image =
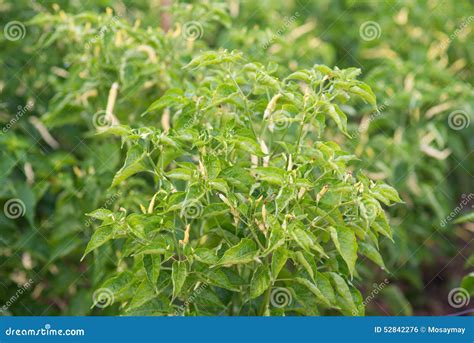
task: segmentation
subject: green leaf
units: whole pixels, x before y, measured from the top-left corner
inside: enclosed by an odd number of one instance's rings
[[[282,227],[281,226],[278,222],[278,221],[271,217],[268,219],[270,230],[271,230],[269,240],[268,238],[267,244],[267,248],[265,252],[267,253],[272,251],[276,249],[285,243],[285,234]]]
[[[183,68],[195,68],[202,67],[210,65],[215,65],[227,62],[236,62],[243,59],[240,53],[234,51],[230,53],[226,51],[218,51],[220,52],[213,51],[209,51],[197,56],[187,65]]]
[[[354,312],[353,315],[359,316],[363,316],[365,315],[365,311],[364,300],[359,290],[353,287],[350,289],[355,306],[356,306],[357,312]]]
[[[205,248],[198,248],[194,250],[194,257],[200,262],[207,264],[213,265],[219,262],[219,258],[211,249]]]
[[[316,297],[320,302],[329,307],[331,307],[331,305],[329,301],[322,293],[317,286],[308,280],[303,278],[297,277],[296,276],[295,280],[309,289]]]
[[[146,155],[143,151],[141,147],[137,145],[130,148],[127,154],[126,160],[124,164],[120,170],[116,174],[112,182],[111,188],[119,184],[131,176],[139,172],[148,170],[145,164],[144,159]]]
[[[151,286],[148,280],[143,280],[139,287],[136,290],[128,308],[126,309],[129,310],[134,309],[144,304],[154,298],[156,295],[155,289]]]
[[[126,217],[126,222],[131,233],[137,237],[141,239],[145,240],[147,232],[154,230],[160,223],[161,218],[156,216],[152,214],[144,214],[132,213]]]
[[[122,293],[126,292],[134,281],[134,274],[128,271],[125,271],[109,279],[103,283],[101,287],[109,290],[113,293],[115,298],[118,298]]]
[[[228,277],[224,272],[223,270],[219,269],[217,270],[211,270],[206,273],[206,278],[205,282],[216,286],[225,289],[236,292],[240,291],[238,287],[230,282],[229,278]]]
[[[129,126],[125,125],[114,125],[109,127],[103,128],[96,134],[99,135],[110,135],[119,136],[121,137],[129,135],[131,133],[131,129]]]
[[[183,98],[183,92],[181,89],[177,88],[172,88],[167,90],[163,96],[159,99],[151,104],[144,114],[145,114],[154,110],[157,110],[177,104],[181,103],[181,99]]]
[[[472,253],[467,259],[464,265],[464,268],[469,268],[474,267],[474,253]]]
[[[173,294],[173,298],[176,298],[177,296],[180,292],[183,286],[187,276],[188,272],[186,263],[182,261],[174,261],[172,265],[172,274]]]
[[[216,217],[218,216],[229,212],[229,206],[224,203],[211,203],[204,208],[202,215],[203,218],[208,217]]]
[[[223,179],[215,179],[209,181],[209,186],[210,184],[211,188],[220,192],[227,195],[229,192],[229,188],[225,180]]]
[[[172,170],[170,170],[167,174],[166,173],[167,177],[174,179],[187,181],[191,180],[193,173],[193,171],[189,169],[181,168],[176,168]]]
[[[355,304],[349,287],[344,279],[339,275],[333,272],[325,273],[327,275],[328,275],[331,282],[335,291],[336,289],[336,296],[337,302],[339,306],[342,310],[344,315],[357,315],[359,312]]]
[[[178,143],[172,138],[166,135],[162,134],[159,138],[159,143],[165,146],[176,148],[178,147]]]
[[[375,220],[371,223],[371,227],[373,228],[379,233],[389,238],[393,243],[392,230],[389,225],[388,221],[384,212],[380,212]]]
[[[232,186],[242,191],[247,191],[251,186],[254,182],[253,178],[246,169],[237,166],[233,166],[224,170],[221,175],[221,176],[225,177],[226,181]]]
[[[457,218],[454,222],[456,224],[460,224],[470,222],[474,222],[474,212],[471,212],[469,213]]]
[[[395,203],[401,203],[402,201],[399,196],[397,191],[392,187],[388,185],[384,184],[377,184],[370,190],[372,195],[378,200],[382,202],[386,205],[390,205],[392,202]]]
[[[354,232],[349,228],[342,226],[335,228],[329,226],[331,237],[337,249],[343,258],[347,265],[349,269],[352,278],[355,269],[355,265],[357,257],[357,241]]]
[[[463,278],[461,283],[461,287],[465,289],[471,296],[474,295],[474,272],[471,272],[471,273],[467,275]]]
[[[204,157],[204,166],[205,166],[208,178],[213,179],[217,178],[218,177],[221,170],[221,166],[220,161],[216,156],[208,155]]]
[[[238,244],[232,247],[226,251],[220,260],[217,265],[226,265],[243,264],[247,263],[252,262],[257,254],[257,250],[256,243],[252,240],[245,238],[243,238]]]
[[[382,257],[376,248],[369,244],[368,243],[360,242],[359,245],[359,252],[363,255],[367,257],[382,268],[382,270],[386,270],[386,267],[382,258]]]
[[[15,166],[18,162],[8,151],[2,152],[4,151],[0,152],[0,183],[2,183],[3,184],[5,179],[9,176]]]
[[[34,226],[35,211],[37,199],[35,194],[32,188],[27,185],[22,183],[17,186],[16,189],[18,197],[24,206],[23,212],[30,225]],[[13,199],[15,204],[16,199]]]
[[[147,284],[142,284],[145,289],[144,290],[149,292],[142,295],[143,296],[136,295],[136,300],[134,296],[134,298],[131,305],[125,310],[126,315],[131,316],[145,316],[166,315],[172,313],[172,310],[169,304],[169,300],[164,296],[159,296],[151,295],[150,291],[151,287]],[[140,303],[143,305],[136,305]],[[138,288],[141,290],[142,288]]]
[[[328,300],[331,304],[335,304],[336,303],[336,299],[335,294],[330,281],[325,275],[320,272],[316,271],[315,276],[315,283],[321,292]]]
[[[350,92],[359,96],[367,102],[375,107],[376,105],[376,99],[375,95],[372,90],[367,84],[361,83],[357,86],[353,86],[350,88]]]
[[[285,265],[288,258],[288,251],[285,246],[281,246],[274,251],[272,255],[271,268],[271,272],[273,280],[275,280],[278,276],[280,272]]]
[[[340,109],[337,105],[329,104],[327,106],[328,110],[327,112],[331,118],[336,124],[340,131],[346,134],[347,134],[347,118],[346,116]]]
[[[109,210],[103,208],[99,208],[99,209],[87,214],[86,215],[93,218],[101,220],[104,220],[112,215],[112,212]]]
[[[83,260],[88,253],[96,249],[111,239],[112,239],[114,230],[112,225],[104,225],[106,226],[101,226],[96,229],[91,238],[81,259],[81,261]]]
[[[290,232],[292,237],[296,242],[299,245],[307,252],[310,252],[310,249],[313,244],[313,240],[311,238],[304,230],[299,228],[296,228]]]
[[[324,74],[325,75],[331,75],[333,74],[333,70],[327,66],[325,65],[319,64],[314,66],[314,69]]]
[[[192,300],[197,306],[195,307],[201,307],[199,305],[203,305],[207,307],[211,307],[212,309],[223,310],[227,307],[224,306],[215,289],[207,287],[207,284],[201,284],[198,288],[193,291],[197,296]],[[199,311],[195,314],[200,315]],[[207,312],[203,312],[203,314]]]
[[[298,71],[291,74],[286,77],[286,80],[297,80],[304,81],[308,83],[311,81],[311,77],[309,72],[305,70],[301,71]]]
[[[251,170],[254,172],[258,178],[271,184],[276,184],[274,185],[282,186],[285,182],[286,176],[286,172],[282,169],[277,168],[273,167],[258,167]]]
[[[160,273],[161,267],[161,255],[156,255],[146,254],[143,258],[144,267],[146,272],[147,278],[150,283],[157,292],[156,283],[157,281]]]
[[[236,137],[233,141],[240,149],[249,153],[253,155],[261,157],[264,156],[260,146],[256,140],[252,138],[243,136],[236,136]]]
[[[252,277],[250,284],[250,298],[253,299],[259,296],[267,290],[271,282],[270,274],[268,266],[264,265],[260,265],[255,271]]]
[[[304,254],[300,251],[298,251],[294,253],[295,258],[297,263],[301,264],[308,273],[313,280],[314,278],[314,272],[312,267],[310,263],[306,258]]]
[[[134,255],[149,254],[164,254],[169,250],[166,243],[161,241],[159,242],[152,242],[152,243],[139,248],[135,253]]]

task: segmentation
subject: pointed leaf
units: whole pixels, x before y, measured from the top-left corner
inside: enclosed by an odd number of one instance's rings
[[[310,276],[313,280],[314,278],[314,272],[312,267],[310,263],[306,258],[304,254],[300,251],[298,251],[294,253],[294,254],[297,263],[301,264]]]
[[[343,258],[346,263],[348,267],[352,277],[355,269],[355,265],[357,257],[357,242],[354,231],[352,229],[342,226],[336,228],[332,227],[328,228],[330,229],[331,237],[337,249]]]
[[[104,225],[106,226],[101,226],[96,229],[93,234],[87,246],[83,256],[82,255],[81,262],[87,254],[93,250],[97,249],[99,247],[111,239],[112,239],[113,235],[113,226],[111,225]]]
[[[112,212],[110,210],[102,208],[99,208],[92,212],[85,215],[96,219],[103,220],[111,216],[112,214]]]
[[[250,298],[253,299],[259,296],[265,292],[268,288],[271,282],[269,268],[265,265],[260,265],[255,271],[251,280],[250,287]]]
[[[386,267],[382,258],[382,257],[376,248],[369,244],[368,243],[360,242],[359,245],[359,252],[381,267],[384,270],[386,270]]]
[[[158,279],[161,267],[161,255],[156,255],[146,254],[143,258],[144,267],[146,272],[147,278],[150,283],[156,291],[156,283]]]
[[[224,271],[220,269],[218,270],[210,270],[206,275],[206,282],[212,285],[214,285],[218,287],[232,291],[237,292],[239,291],[239,288],[231,283],[228,277],[224,272]]]
[[[339,275],[333,272],[329,272],[324,275],[328,275],[333,286],[333,289],[336,290],[336,295],[337,301],[339,305],[343,311],[343,314],[348,315],[355,315],[359,312],[355,304],[349,287],[344,279]]]
[[[310,249],[313,243],[312,239],[311,238],[304,230],[299,228],[295,228],[295,229],[291,231],[291,235],[298,245],[300,245],[305,251],[310,252]]]
[[[470,222],[474,222],[474,211],[472,212],[471,212],[458,218],[453,222],[456,224],[458,224]]]
[[[467,290],[467,291],[470,295],[474,295],[474,272],[471,272],[471,273],[467,275],[462,279],[461,286],[463,289]]]
[[[137,145],[130,148],[127,154],[126,160],[124,164],[120,170],[116,174],[112,182],[112,187],[117,185],[131,176],[139,172],[146,171],[147,168],[144,162],[145,154],[140,146]]]
[[[274,251],[272,255],[271,267],[271,271],[272,277],[275,280],[282,269],[285,265],[288,258],[288,251],[285,246],[281,246]]]
[[[255,242],[247,238],[243,238],[238,244],[232,247],[226,251],[218,263],[218,265],[227,265],[242,264],[247,263],[253,261],[253,260],[257,253],[257,248]]]
[[[325,305],[329,307],[331,306],[330,302],[329,301],[322,293],[317,286],[308,280],[303,278],[297,277],[295,280],[306,287],[315,295],[317,299]]]
[[[346,116],[340,109],[337,105],[329,104],[328,105],[328,110],[327,112],[331,118],[336,124],[340,131],[347,134],[347,118]]]
[[[335,294],[330,281],[325,275],[317,271],[315,275],[315,283],[321,292],[328,300],[331,304],[335,304],[336,303],[336,299]]]
[[[186,279],[187,275],[187,265],[185,262],[181,261],[174,261],[172,265],[172,272],[173,294],[173,298],[174,298],[179,294]]]
[[[361,83],[357,86],[353,86],[350,88],[350,92],[360,96],[363,100],[372,105],[375,107],[376,105],[376,99],[375,95],[372,90],[367,84]]]
[[[284,184],[286,176],[286,172],[282,169],[277,168],[273,167],[258,167],[251,170],[256,174],[258,178],[271,184],[273,184],[281,186]]]
[[[203,248],[198,248],[194,250],[194,257],[200,262],[213,265],[219,262],[219,258],[211,249]]]

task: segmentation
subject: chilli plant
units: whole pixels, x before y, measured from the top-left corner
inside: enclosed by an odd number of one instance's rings
[[[147,105],[167,89],[180,84],[189,78],[181,67],[191,59],[193,49],[201,49],[206,46],[202,40],[193,42],[178,25],[166,33],[160,27],[148,28],[143,21],[131,23],[138,1],[127,6],[127,10],[105,8],[111,1],[80,6],[74,2],[59,1],[62,6],[22,0],[10,6],[0,6],[1,18],[16,18],[9,30],[3,23],[0,38],[2,61],[6,66],[0,70],[0,182],[0,298],[5,302],[22,286],[32,280],[31,291],[6,309],[0,308],[0,314],[27,315],[86,315],[95,311],[82,299],[90,299],[96,286],[101,283],[109,268],[108,257],[114,252],[104,249],[86,262],[79,263],[84,247],[92,232],[93,218],[84,217],[84,213],[100,207],[111,208],[119,196],[128,200],[120,203],[124,207],[141,199],[135,199],[135,194],[122,187],[106,190],[121,161],[120,143],[115,139],[93,135],[112,114],[121,122],[132,122],[136,125],[147,125],[149,117],[139,117]],[[206,31],[211,28],[220,11],[207,7]],[[185,9],[181,9],[179,15],[187,15]]]
[[[88,215],[101,221],[88,243],[84,256],[111,243],[116,246],[116,270],[94,294],[94,306],[103,307],[113,304],[124,314],[184,315],[310,315],[329,314],[364,315],[363,298],[352,282],[357,277],[358,255],[366,257],[384,269],[384,262],[377,249],[380,236],[392,238],[389,221],[382,206],[400,202],[397,192],[386,184],[372,181],[350,166],[355,156],[342,150],[338,144],[323,138],[326,127],[334,127],[347,136],[346,116],[339,107],[344,103],[364,101],[376,107],[375,97],[368,86],[357,79],[359,69],[331,69],[323,65],[296,72],[281,80],[273,76],[277,66],[248,63],[240,52],[206,52],[191,61],[185,68],[193,71],[194,80],[184,89],[171,89],[149,107],[144,116],[156,116],[157,125],[150,127],[111,126],[99,134],[120,136],[127,149],[126,160],[111,182],[112,189],[139,177],[147,183],[139,185],[143,201],[134,208],[120,208],[119,212],[100,208]]]

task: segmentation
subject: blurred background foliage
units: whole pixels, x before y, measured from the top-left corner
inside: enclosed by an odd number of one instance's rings
[[[388,277],[389,284],[367,307],[367,313],[380,315],[443,314],[454,312],[447,302],[448,294],[473,268],[473,224],[468,219],[456,225],[450,215],[454,211],[459,216],[472,210],[474,162],[473,7],[472,1],[373,1],[243,0],[186,2],[182,1],[10,1],[0,0],[1,27],[0,122],[3,130],[0,134],[0,205],[16,197],[25,203],[25,216],[13,220],[0,212],[0,303],[5,303],[31,277],[34,286],[3,313],[17,315],[58,315],[115,314],[115,307],[98,311],[92,307],[92,292],[116,266],[111,257],[120,246],[109,246],[79,261],[93,229],[97,224],[83,214],[100,207],[113,209],[138,207],[143,199],[140,190],[147,186],[144,180],[136,179],[109,191],[110,183],[123,158],[120,141],[96,134],[100,113],[105,111],[113,83],[120,85],[114,111],[117,119],[134,127],[160,124],[156,117],[141,116],[148,106],[168,89],[192,87],[193,73],[182,67],[201,51],[220,48],[242,50],[250,59],[273,67],[278,76],[319,63],[346,68],[355,66],[361,69],[363,80],[371,86],[378,98],[379,112],[362,103],[344,109],[349,115],[351,140],[330,129],[327,135],[360,156],[358,168],[396,188],[406,204],[390,211],[396,243],[384,242],[383,249],[389,273],[379,272],[368,263],[359,271],[361,278],[355,281],[365,297],[371,292],[374,284]],[[11,20],[24,24],[24,38],[9,40],[4,29]],[[460,114],[468,123],[461,130],[452,123],[452,113]],[[189,39],[188,23],[197,23],[197,39]],[[367,22],[374,22],[372,33],[361,30]],[[472,285],[472,277],[466,276],[464,285]]]

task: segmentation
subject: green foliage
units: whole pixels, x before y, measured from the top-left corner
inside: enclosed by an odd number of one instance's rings
[[[147,116],[165,116],[166,111],[172,111],[170,122],[164,128],[150,127],[110,129],[118,134],[129,150],[124,165],[113,178],[112,187],[127,183],[131,179],[142,176],[148,180],[148,191],[143,194],[151,202],[140,204],[141,212],[127,208],[125,212],[108,214],[89,242],[86,254],[111,239],[124,241],[118,258],[136,273],[130,284],[142,284],[150,282],[150,255],[158,260],[159,277],[152,280],[149,300],[160,299],[162,307],[148,308],[150,314],[165,314],[184,305],[201,283],[209,286],[206,290],[226,308],[228,314],[279,314],[283,312],[305,314],[330,311],[350,313],[361,300],[351,282],[354,275],[359,241],[376,251],[380,234],[391,237],[391,230],[378,199],[388,205],[400,201],[395,190],[387,185],[373,182],[362,175],[353,175],[349,165],[354,156],[343,151],[335,142],[321,140],[326,125],[335,126],[346,133],[346,118],[339,105],[362,95],[355,88],[371,91],[368,87],[356,79],[358,70],[340,70],[318,65],[310,69],[299,71],[282,80],[272,76],[272,71],[259,64],[246,62],[240,53],[222,51],[205,53],[192,60],[186,67],[195,69],[196,86],[185,90],[171,89],[149,107]],[[304,285],[303,297],[292,308],[275,310],[269,305],[273,287],[284,287],[296,293],[295,286]],[[197,298],[185,308],[185,315],[220,314],[222,309],[213,310],[205,306],[204,299]],[[143,296],[137,293],[120,300],[124,313],[143,313],[135,298]],[[324,283],[325,293],[318,288],[318,275],[335,280],[336,290],[342,284],[341,299],[326,295],[336,292],[328,281]],[[285,115],[284,126],[275,125],[277,114]],[[173,281],[160,287],[161,279]],[[306,303],[307,297],[314,297],[314,301]],[[305,75],[302,80],[295,75]]]
[[[457,253],[458,236],[468,243],[472,215],[457,212],[472,184],[472,149],[473,49],[468,15],[473,9],[468,0],[454,3],[324,1],[301,3],[297,1],[272,2],[238,1],[191,3],[176,1],[168,10],[140,0],[125,4],[106,0],[84,4],[71,1],[45,2],[23,0],[0,4],[2,19],[0,87],[2,98],[0,105],[0,157],[1,205],[19,198],[24,215],[13,219],[0,210],[0,299],[8,299],[31,277],[35,290],[9,308],[7,314],[234,314],[332,314],[363,315],[362,296],[390,270],[390,284],[379,296],[390,313],[411,314],[428,292],[423,291],[422,272],[439,258],[450,262]],[[6,38],[4,28],[11,19],[25,24],[25,36],[17,41]],[[111,291],[116,305],[101,309],[94,292],[102,288]],[[369,20],[379,24],[379,37],[362,39],[360,27]],[[275,305],[276,293],[282,290],[293,300],[281,308]],[[455,114],[472,122],[460,130],[453,120]],[[166,33],[161,27],[168,14],[171,25]],[[460,284],[462,276],[454,275],[452,284]],[[386,208],[401,198],[405,204]],[[472,255],[464,267],[472,268]],[[462,285],[470,285],[469,273]]]

